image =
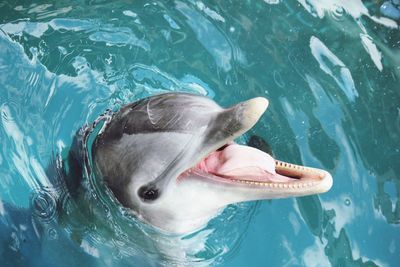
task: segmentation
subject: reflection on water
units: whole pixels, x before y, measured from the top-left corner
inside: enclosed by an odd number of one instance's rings
[[[77,4],[67,1],[37,4],[0,3],[0,139],[3,143],[0,153],[0,254],[6,266],[43,266],[57,263],[61,266],[127,266],[194,265],[265,266],[266,261],[272,266],[395,266],[399,262],[400,174],[400,100],[398,88],[400,76],[400,36],[397,18],[382,9],[385,1],[324,1],[300,0],[296,2],[266,1],[232,3],[228,1],[213,3],[199,1],[137,2],[132,3],[92,1]],[[117,110],[121,105],[149,95],[169,91],[185,91],[207,95],[225,106],[258,95],[269,97],[270,106],[265,116],[251,132],[261,137],[248,141],[261,146],[283,160],[328,169],[334,176],[334,186],[328,194],[296,199],[230,205],[204,229],[186,236],[171,236],[157,232],[128,215],[90,171],[90,154],[86,162],[85,148],[98,129],[94,128],[86,143],[85,132],[106,109]]]

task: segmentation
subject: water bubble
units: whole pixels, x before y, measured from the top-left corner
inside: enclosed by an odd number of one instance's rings
[[[346,206],[350,206],[351,202],[349,198],[346,198],[344,202]]]

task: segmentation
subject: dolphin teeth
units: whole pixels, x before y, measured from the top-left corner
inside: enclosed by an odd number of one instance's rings
[[[294,189],[298,189],[307,187],[311,187],[316,185],[316,182],[304,182],[284,183],[279,183],[263,182],[246,180],[234,179],[229,179],[233,182],[236,182],[244,184],[252,185],[261,186],[272,188],[289,189],[287,188]]]
[[[233,182],[250,185],[257,186],[261,186],[269,188],[284,189],[299,189],[316,186],[317,182],[315,181],[293,182],[286,183],[282,182],[271,182],[267,181],[265,182],[261,181],[257,181],[238,179],[229,179]],[[314,172],[311,168],[309,173],[316,175],[320,175],[316,172]],[[298,168],[298,166],[296,165],[292,165],[293,168]],[[283,164],[285,163],[280,163],[280,162],[276,164]],[[286,164],[286,166],[290,166],[290,164]]]

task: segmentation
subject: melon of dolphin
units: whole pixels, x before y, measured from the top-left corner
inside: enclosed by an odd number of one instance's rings
[[[146,98],[122,107],[103,128],[93,144],[92,152],[96,169],[121,204],[131,210],[142,220],[162,230],[179,234],[191,232],[203,226],[223,208],[229,204],[245,201],[302,196],[327,192],[332,187],[332,176],[324,170],[296,165],[276,160],[268,154],[252,147],[236,144],[234,140],[254,126],[269,105],[267,99],[259,97],[240,103],[229,108],[222,108],[212,100],[203,96],[184,93],[167,93]]]

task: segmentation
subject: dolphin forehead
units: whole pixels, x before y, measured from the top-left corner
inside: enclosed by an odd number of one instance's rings
[[[120,139],[123,134],[131,135],[132,134],[162,132],[194,132],[208,125],[212,119],[216,116],[218,112],[222,111],[221,107],[213,101],[203,96],[187,94],[168,93],[143,99],[125,106],[118,112],[114,116],[112,120],[105,130],[104,135],[109,139]]]

